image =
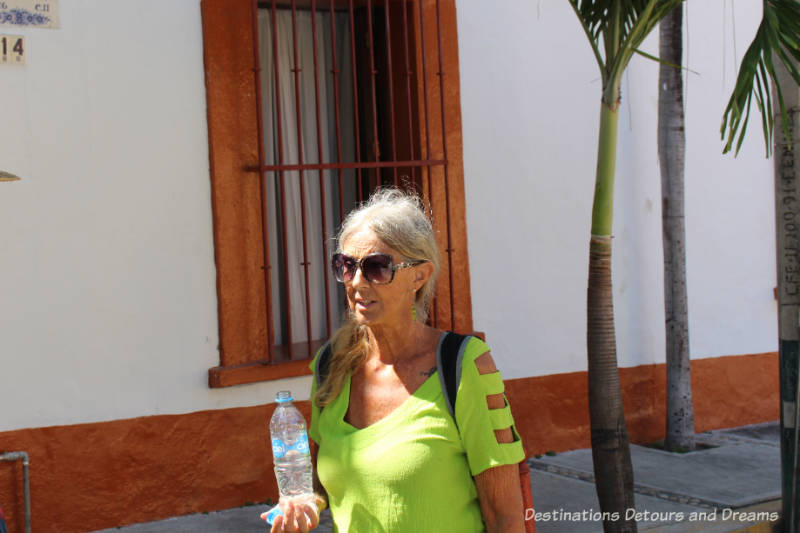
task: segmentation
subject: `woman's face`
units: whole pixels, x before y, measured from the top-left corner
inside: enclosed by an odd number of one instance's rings
[[[344,283],[349,306],[359,324],[370,326],[385,324],[399,324],[410,319],[412,315],[412,307],[415,297],[414,289],[418,289],[426,279],[422,270],[417,267],[410,267],[396,270],[392,281],[387,284],[374,284],[369,282],[359,267],[351,281]],[[358,260],[372,254],[379,253],[391,255],[395,265],[406,260],[397,251],[385,244],[368,228],[361,228],[350,236],[341,246],[342,253]]]

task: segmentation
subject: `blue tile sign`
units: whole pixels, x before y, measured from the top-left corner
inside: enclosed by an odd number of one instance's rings
[[[59,28],[58,11],[58,0],[0,0],[0,27],[10,27],[49,28],[47,29]]]

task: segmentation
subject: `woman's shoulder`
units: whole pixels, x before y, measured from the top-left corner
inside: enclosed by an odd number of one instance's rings
[[[449,353],[455,350],[460,351],[457,365],[461,368],[477,368],[478,374],[484,374],[498,371],[492,358],[489,345],[480,337],[473,335],[459,335],[463,338],[460,341],[456,336],[456,342],[449,341],[449,345],[445,346],[446,336],[455,332],[449,331],[436,330],[439,334],[439,342],[437,350],[448,350]],[[455,352],[451,357],[455,357]]]
[[[484,355],[491,359],[490,347],[484,340],[474,335],[469,335],[466,341],[466,345],[464,348],[463,361],[474,361]]]
[[[484,340],[476,336],[468,336],[461,361],[461,368],[475,369],[467,372],[467,375],[481,376],[489,374],[500,373],[492,356],[490,347]],[[465,373],[462,372],[462,378]]]

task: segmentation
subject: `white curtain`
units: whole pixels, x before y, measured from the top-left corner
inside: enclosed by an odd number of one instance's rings
[[[284,216],[281,215],[280,175],[277,171],[265,174],[272,293],[271,298],[275,345],[307,341],[306,283],[304,271],[303,234],[301,202],[305,205],[306,245],[309,268],[308,285],[312,331],[310,340],[324,339],[331,334],[327,329],[325,307],[325,270],[329,268],[329,258],[323,254],[323,240],[327,241],[329,256],[333,251],[333,237],[340,224],[339,175],[335,169],[322,171],[325,201],[326,219],[323,232],[320,181],[320,171],[283,171],[284,199]],[[269,10],[259,10],[259,35],[265,164],[278,164],[277,116],[281,117],[283,164],[299,164],[297,104],[301,115],[302,159],[304,163],[337,163],[334,92],[331,45],[331,14],[318,12],[316,18],[317,55],[319,83],[321,162],[318,151],[312,25],[311,11],[296,11],[296,33],[299,76],[299,103],[295,99],[294,41],[291,11],[279,9],[276,14],[280,109],[277,113],[272,14]],[[347,15],[334,13],[338,78],[342,161],[354,162],[353,97],[349,23]],[[332,329],[338,328],[344,308],[342,288],[329,274],[330,313]],[[342,171],[345,212],[353,205],[355,198],[355,183],[352,170]],[[305,198],[301,197],[300,179],[305,187]],[[284,275],[284,263],[288,269],[288,288]],[[291,338],[287,336],[289,316],[291,320]],[[286,240],[284,245],[282,224],[285,220]]]

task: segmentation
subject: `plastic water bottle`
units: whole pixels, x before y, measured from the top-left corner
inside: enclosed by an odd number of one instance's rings
[[[296,503],[315,503],[312,482],[312,467],[305,418],[292,403],[293,399],[289,391],[280,391],[276,396],[276,401],[278,405],[273,414],[270,423],[270,430],[275,472],[282,502],[290,500]]]

